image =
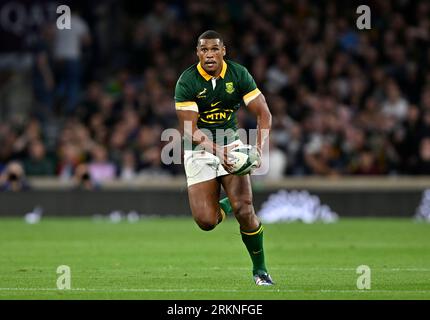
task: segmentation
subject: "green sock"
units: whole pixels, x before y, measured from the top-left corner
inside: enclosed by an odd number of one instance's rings
[[[233,210],[230,202],[227,196],[219,201],[220,207],[225,213],[227,215],[233,213]]]
[[[260,224],[256,230],[247,232],[241,230],[242,239],[249,253],[253,263],[253,275],[260,273],[267,272],[265,264],[263,244],[263,226]]]

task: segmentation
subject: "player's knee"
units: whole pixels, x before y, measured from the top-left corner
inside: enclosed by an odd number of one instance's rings
[[[216,225],[217,224],[215,224],[208,222],[204,222],[201,221],[197,222],[197,223],[200,228],[201,229],[205,231],[210,231],[214,229]]]
[[[253,213],[252,202],[252,198],[250,197],[242,197],[237,199],[232,202],[232,206],[234,210],[236,217],[239,217],[251,215]]]
[[[197,224],[202,230],[207,231],[213,230],[216,226],[217,224],[217,220],[209,218],[196,218],[195,220]]]

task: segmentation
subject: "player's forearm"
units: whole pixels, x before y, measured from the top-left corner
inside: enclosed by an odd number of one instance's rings
[[[270,112],[261,112],[257,117],[257,134],[256,145],[260,153],[261,154],[265,144],[268,140],[270,133],[272,121],[272,117]]]
[[[186,136],[195,144],[200,146],[200,149],[203,149],[210,153],[215,154],[220,154],[221,151],[222,153],[222,147],[213,142],[204,132],[196,127],[192,129],[192,135],[190,131],[186,132],[185,131]]]
[[[193,137],[193,142],[197,144],[198,144],[208,152],[214,154],[215,154],[219,151],[218,149],[218,145],[213,142],[202,130],[198,129],[197,128],[194,132]]]
[[[201,149],[203,149],[213,154],[217,154],[221,151],[221,147],[213,142],[204,132],[197,127],[197,123],[198,117],[196,112],[190,111],[178,111],[177,113],[181,126],[184,137],[186,140],[191,142],[196,145],[199,145]]]
[[[257,131],[256,146],[261,156],[261,154],[266,142],[268,140],[272,123],[272,117],[264,96],[263,94],[259,94],[257,97],[248,103],[248,109],[255,115],[257,122]]]

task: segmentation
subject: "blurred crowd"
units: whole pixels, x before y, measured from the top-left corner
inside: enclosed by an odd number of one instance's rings
[[[66,180],[77,179],[84,184],[89,181],[96,185],[112,179],[132,180],[139,176],[160,178],[184,174],[180,165],[164,165],[159,154],[164,145],[159,136],[164,129],[178,127],[173,100],[175,83],[181,72],[197,60],[195,55],[196,37],[207,29],[214,29],[223,34],[228,57],[246,66],[265,95],[273,116],[268,179],[277,179],[290,175],[422,175],[430,173],[430,2],[371,0],[371,30],[358,30],[355,23],[358,16],[354,2],[330,1],[255,0],[251,1],[156,1],[143,4],[111,0],[76,10],[72,6],[72,30],[58,31],[52,23],[40,27],[39,39],[33,47],[32,90],[34,99],[25,121],[7,120],[7,114],[0,123],[0,170],[4,184],[9,187],[10,170],[29,176],[58,176]],[[255,128],[255,120],[242,107],[237,115],[241,127]]]

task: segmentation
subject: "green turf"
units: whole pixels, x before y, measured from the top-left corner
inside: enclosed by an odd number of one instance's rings
[[[230,218],[211,232],[200,231],[190,218],[145,219],[133,224],[126,222],[115,224],[108,222],[95,222],[89,219],[46,219],[35,225],[29,225],[18,219],[0,219],[0,299],[7,299],[430,299],[430,225],[414,222],[410,219],[343,219],[335,224],[318,224],[306,225],[300,223],[265,225],[265,244],[268,267],[277,284],[273,287],[256,287],[252,281],[250,260],[241,239],[236,221]],[[56,270],[59,265],[67,265],[71,267],[72,290],[65,291],[56,289],[57,274]],[[371,269],[371,289],[363,291],[356,288],[357,277],[356,268],[360,265],[368,265]]]

